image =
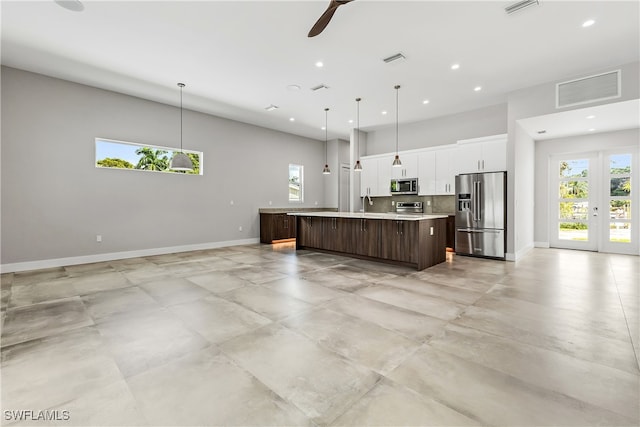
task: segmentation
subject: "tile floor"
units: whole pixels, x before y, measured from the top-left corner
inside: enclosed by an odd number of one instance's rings
[[[2,424],[7,425],[164,425],[285,426],[361,425],[639,426],[639,307],[640,257],[537,248],[517,264],[450,255],[447,262],[423,271],[305,251],[296,252],[291,245],[251,245],[2,275]],[[68,421],[16,421],[7,415],[13,410],[68,411]]]

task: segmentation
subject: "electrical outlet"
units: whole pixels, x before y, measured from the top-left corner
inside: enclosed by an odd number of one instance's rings
[[[392,206],[395,206],[395,201],[392,200],[391,203]]]
[[[98,243],[102,242],[102,235],[96,235],[96,242],[100,242]]]
[[[270,201],[268,203],[270,207],[272,205],[272,201]]]
[[[243,231],[243,227],[241,226],[239,226],[238,229],[239,232],[242,232]]]
[[[427,206],[431,206],[431,201],[429,200],[427,200]]]
[[[434,228],[432,227],[430,227],[430,235],[433,236],[434,234]]]
[[[230,205],[234,205],[234,201],[232,199],[230,202]]]
[[[315,201],[315,205],[317,206],[318,205],[318,201]]]

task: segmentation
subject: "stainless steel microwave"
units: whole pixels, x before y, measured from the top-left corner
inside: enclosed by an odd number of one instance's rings
[[[392,195],[414,195],[418,194],[418,178],[404,178],[402,179],[392,179],[390,186],[390,191]]]

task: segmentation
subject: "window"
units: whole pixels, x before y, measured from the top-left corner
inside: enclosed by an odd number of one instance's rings
[[[96,151],[95,166],[99,168],[107,168],[124,169],[173,173],[186,173],[181,171],[176,171],[169,169],[170,161],[177,149],[104,139],[96,138]],[[202,175],[202,165],[203,153],[189,150],[182,150],[191,160],[194,166],[194,170],[185,172],[191,174]]]
[[[303,202],[303,165],[289,164],[289,202]]]

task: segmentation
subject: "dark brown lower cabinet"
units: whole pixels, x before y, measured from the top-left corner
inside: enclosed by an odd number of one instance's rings
[[[297,248],[313,248],[365,258],[416,266],[419,270],[446,261],[447,218],[415,220],[395,220],[307,216],[298,216],[297,235]]]
[[[386,222],[381,220],[361,219],[350,219],[350,233],[349,235],[354,254],[363,256],[380,258],[380,231],[381,223]]]
[[[383,225],[383,229],[381,243],[381,258],[410,263],[417,263],[419,247],[419,221],[386,220]]]
[[[296,218],[288,215],[285,213],[279,213],[275,214],[271,213],[260,213],[260,241],[263,243],[272,243],[273,241],[296,238]]]
[[[307,217],[299,216],[297,218],[297,232],[296,245],[298,248],[303,247],[315,248],[322,249],[323,235],[323,218],[311,216]]]
[[[449,215],[446,221],[446,246],[452,249],[455,249],[455,215]]]

